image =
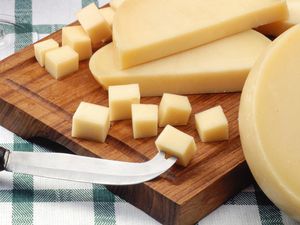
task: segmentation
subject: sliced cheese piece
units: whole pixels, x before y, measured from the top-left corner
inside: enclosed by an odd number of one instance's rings
[[[287,2],[288,9],[289,13],[288,19],[286,20],[276,22],[258,27],[256,30],[266,35],[277,36],[293,26],[300,23],[300,1],[298,0],[286,0]]]
[[[149,104],[132,104],[131,108],[132,112],[132,120],[133,136],[135,139],[138,138],[150,137],[155,136],[157,135],[158,125],[158,107],[157,105]]]
[[[109,4],[114,10],[117,10],[122,4],[125,0],[111,0]]]
[[[227,140],[229,135],[228,128],[228,122],[226,117],[221,106],[217,106],[212,108],[211,108],[199,113],[195,114],[195,122],[198,133],[202,142],[207,142],[218,141]]]
[[[107,7],[103,8],[100,8],[99,11],[100,13],[110,26],[111,27],[112,27],[113,19],[115,12],[111,7]]]
[[[96,46],[106,40],[111,38],[111,31],[110,27],[108,23],[99,12],[99,10],[95,4],[93,3],[92,3],[80,10],[76,15],[78,20],[83,28],[87,33],[90,37],[93,45]]]
[[[78,70],[79,66],[79,56],[77,52],[70,47],[70,46],[66,45],[46,52],[45,57],[45,67],[48,72],[56,79],[60,79]]]
[[[92,54],[92,47],[91,40],[87,33],[85,32],[81,26],[68,26],[62,28],[62,46],[67,45],[69,46],[76,51],[79,55],[79,60],[84,60],[89,58]]]
[[[131,111],[131,105],[134,104],[139,104],[140,102],[140,93],[138,84],[131,84],[127,85],[122,85],[110,86],[108,90],[109,105],[110,113],[110,121],[122,120],[127,119],[131,119],[132,114]]]
[[[49,40],[42,41],[35,44],[34,45],[34,49],[35,57],[40,65],[41,66],[43,67],[45,63],[45,53],[48,51],[59,47],[58,41],[57,43],[54,39],[47,39]]]
[[[299,177],[300,165],[300,140],[299,136],[300,132],[300,104],[299,100],[300,92],[300,66],[299,62],[300,54],[300,26],[296,25],[277,38],[270,46],[266,52],[261,56],[250,73],[242,93],[239,114],[239,127],[242,146],[246,160],[257,182],[269,198],[281,209],[294,218],[300,221],[300,181]]]
[[[144,64],[124,70],[119,70],[115,64],[113,58],[114,49],[113,44],[109,44],[98,50],[90,59],[90,69],[96,80],[106,89],[112,85],[117,85],[134,83],[138,83],[142,96],[160,96],[164,93],[187,94],[229,92],[241,91],[245,80],[249,71],[260,53],[272,42],[263,35],[253,30],[249,30],[200,47],[158,60]]]
[[[195,154],[196,152],[196,145],[193,137],[169,125],[167,125],[158,137],[155,142],[155,144],[158,150],[163,151],[169,155],[177,157],[177,159],[176,163],[183,166],[187,166]]]
[[[196,47],[215,40],[268,23],[285,19],[287,18],[287,8],[285,0],[192,0],[188,1],[176,0],[131,0],[124,2],[120,8],[116,11],[113,24],[113,40],[116,47],[116,57],[119,67],[123,69]]]
[[[159,106],[159,127],[163,127],[169,124],[170,125],[178,126],[179,125],[186,125],[188,122],[192,109],[191,105],[189,101],[188,97],[179,95],[164,93]]]
[[[106,138],[110,126],[109,117],[109,109],[106,107],[94,104],[83,102],[82,101],[73,116],[72,125],[72,137],[82,138],[84,139],[102,142],[104,142]]]

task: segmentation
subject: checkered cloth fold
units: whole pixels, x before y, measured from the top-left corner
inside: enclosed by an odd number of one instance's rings
[[[139,225],[160,224],[138,209],[109,192],[103,185],[87,184],[34,177],[26,175],[0,172],[0,225],[27,225],[31,224],[42,225],[78,225],[100,224]],[[0,15],[0,21],[6,21],[17,25],[13,25],[8,23],[0,24],[0,28],[4,29],[10,48],[0,48],[0,59],[5,57],[33,42],[59,29],[63,26],[75,20],[75,12],[93,1],[89,0],[1,0]],[[272,204],[255,184],[241,192],[198,223],[202,225],[236,225],[273,224],[296,225],[297,223],[288,217]],[[37,140],[30,142],[22,139],[4,128],[0,127],[0,145],[12,151],[41,151],[62,150],[59,146],[45,141]],[[95,2],[104,6],[104,1]]]

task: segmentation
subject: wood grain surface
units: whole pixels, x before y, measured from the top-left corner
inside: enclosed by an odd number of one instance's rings
[[[57,82],[36,62],[32,45],[0,62],[0,124],[24,138],[37,137],[47,138],[64,146],[77,154],[133,162],[141,162],[151,159],[157,152],[154,143],[155,138],[147,138],[134,140],[132,134],[131,121],[129,120],[112,123],[106,143],[98,143],[71,138],[71,124],[72,116],[80,102],[85,101],[108,106],[107,92],[103,90],[93,78],[88,67],[88,61],[81,61],[79,71]],[[236,93],[229,94],[212,94],[192,95],[188,96],[193,108],[193,114],[217,105],[222,106],[229,121],[230,137],[228,141],[209,143],[201,143],[194,124],[194,116],[192,115],[187,126],[176,127],[194,137],[197,144],[197,153],[189,166],[185,168],[179,166],[175,166],[155,180],[138,185],[119,187],[109,186],[108,188],[113,192],[144,211],[163,224],[193,224],[209,213],[250,182],[250,174],[241,150],[238,129],[238,123],[237,119],[240,94]],[[160,97],[141,98],[141,103],[159,103]],[[61,43],[61,30],[49,36]]]

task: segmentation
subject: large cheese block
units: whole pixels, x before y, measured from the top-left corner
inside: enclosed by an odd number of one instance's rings
[[[114,49],[113,44],[109,44],[97,51],[92,57],[90,61],[90,69],[97,81],[106,89],[112,85],[116,85],[138,83],[142,96],[161,96],[164,92],[178,94],[214,93],[221,92],[232,92],[241,91],[245,80],[251,67],[252,67],[259,54],[268,46],[271,41],[261,34],[253,30],[249,30],[200,47],[158,60],[147,63],[124,70],[119,70],[114,61]]]
[[[287,18],[287,8],[285,0],[197,0],[190,0],[186,1],[178,0],[130,0],[123,3],[116,12],[113,23],[113,38],[116,49],[116,56],[119,68],[127,68],[196,47],[215,40],[265,24],[285,19]]]
[[[300,103],[299,99],[300,95],[300,66],[299,62],[300,56],[300,26],[298,25],[287,31],[273,42],[268,49],[257,62],[249,75],[242,93],[239,115],[239,125],[241,141],[245,157],[254,176],[258,184],[270,199],[280,208],[295,219],[300,220],[300,181],[299,177],[300,165]]]
[[[280,21],[265,25],[258,27],[257,30],[262,33],[266,35],[278,36],[279,35],[288,29],[295,25],[300,23],[300,1],[298,0],[286,0],[287,2],[288,9],[289,13],[289,16],[287,20]]]

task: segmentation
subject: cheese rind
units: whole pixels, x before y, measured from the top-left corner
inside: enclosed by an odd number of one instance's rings
[[[45,53],[48,51],[59,47],[59,44],[53,39],[47,39],[49,40],[42,41],[35,44],[34,45],[35,58],[36,58],[39,64],[43,67],[45,63]]]
[[[62,47],[51,50],[46,52],[45,57],[45,67],[48,72],[56,79],[60,79],[78,70],[79,66],[79,57],[78,53],[71,48],[72,47],[66,45]]]
[[[300,1],[298,0],[286,0],[288,8],[289,14],[288,18],[289,19],[276,22],[269,24],[264,25],[257,28],[255,29],[258,31],[266,35],[276,36],[280,36],[279,35],[293,26],[300,23]]]
[[[299,177],[300,163],[300,154],[299,150],[300,142],[299,136],[300,130],[299,122],[300,108],[299,100],[300,92],[300,67],[299,63],[300,53],[300,26],[296,25],[274,40],[266,52],[262,55],[253,68],[249,75],[242,93],[239,112],[239,129],[243,151],[248,164],[257,182],[269,198],[280,208],[295,219],[300,220],[300,182]]]
[[[186,125],[188,122],[192,109],[191,105],[189,101],[188,97],[179,95],[165,93],[163,96],[159,105],[159,127],[163,127],[169,124],[170,125]]]
[[[285,0],[212,0],[208,1],[204,0],[191,1],[173,0],[167,0],[163,1],[159,0],[131,0],[124,2],[120,8],[116,11],[113,24],[113,40],[116,47],[115,52],[117,60],[118,66],[123,69],[154,60],[220,39],[261,25],[281,20],[286,19],[288,14]],[[223,10],[216,11],[221,5]]]
[[[92,73],[96,80],[106,89],[112,85],[118,85],[134,83],[138,83],[142,96],[160,96],[164,93],[185,94],[189,94],[227,92],[241,91],[245,80],[251,68],[258,57],[271,42],[270,40],[263,35],[253,30],[249,30],[211,43],[200,47],[158,60],[120,71],[114,62],[114,48],[113,44],[109,44],[101,48],[91,57],[89,65]]]
[[[69,46],[76,51],[79,55],[79,60],[84,60],[89,58],[92,54],[92,49],[91,40],[87,33],[85,32],[81,26],[68,26],[62,28],[62,46],[67,45]]]
[[[108,90],[109,105],[110,113],[110,120],[113,121],[118,120],[131,119],[132,114],[131,111],[131,105],[134,104],[139,104],[140,102],[140,93],[138,84],[131,84],[127,85],[122,85],[110,86]]]
[[[227,140],[229,135],[228,126],[228,122],[226,117],[221,106],[217,106],[212,108],[211,108],[202,112],[195,114],[195,122],[198,133],[202,142],[207,142],[218,141]]]
[[[150,137],[155,136],[157,135],[158,125],[158,107],[157,105],[149,104],[132,104],[131,108],[132,112],[132,120],[133,136],[135,139],[138,138]]]
[[[100,8],[99,11],[100,13],[110,26],[112,29],[112,25],[115,12],[111,7],[106,7],[104,8]]]
[[[84,139],[102,142],[106,142],[105,141],[108,131],[110,127],[109,118],[109,109],[106,107],[94,104],[83,102],[81,102],[73,116],[72,123],[72,137],[82,138]]]
[[[158,150],[163,151],[169,155],[177,157],[177,159],[176,163],[183,166],[187,166],[195,154],[196,152],[196,145],[193,137],[169,125],[167,125],[158,137],[155,142],[155,144]]]
[[[83,28],[87,33],[91,39],[93,45],[96,46],[111,37],[111,30],[109,25],[99,12],[99,10],[96,5],[93,3],[87,6],[79,11],[76,15],[78,20]]]

